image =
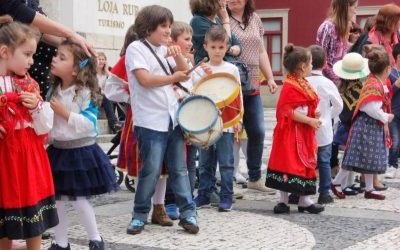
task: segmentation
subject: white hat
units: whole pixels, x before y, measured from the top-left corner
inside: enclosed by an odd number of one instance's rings
[[[364,58],[360,55],[360,54],[352,52],[354,53],[349,53],[344,56],[343,59],[337,62],[333,65],[333,70],[335,74],[339,77],[343,79],[352,80],[359,79],[367,77],[370,72],[369,68],[368,67],[368,59]]]

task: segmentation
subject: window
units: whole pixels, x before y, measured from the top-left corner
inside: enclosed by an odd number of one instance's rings
[[[262,18],[264,30],[264,45],[270,59],[271,65],[272,70],[274,74],[281,74],[282,70],[282,18]]]

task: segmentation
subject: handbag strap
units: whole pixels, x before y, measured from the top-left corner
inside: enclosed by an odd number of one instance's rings
[[[170,75],[174,72],[173,69],[167,59],[167,63],[169,67],[171,73],[168,72],[165,66],[162,62],[161,60],[146,40],[141,40],[141,41],[151,52],[154,56],[165,73],[166,75]],[[184,91],[188,94],[191,94],[189,90],[180,83],[178,82],[173,83],[178,87]]]

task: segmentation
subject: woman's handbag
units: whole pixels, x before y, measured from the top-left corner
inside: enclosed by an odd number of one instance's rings
[[[251,78],[250,80],[248,68],[246,64],[240,61],[236,60],[237,61],[231,61],[231,63],[235,65],[238,69],[239,70],[240,78],[242,93],[244,96],[247,95],[251,95],[256,89],[256,88],[251,82]]]

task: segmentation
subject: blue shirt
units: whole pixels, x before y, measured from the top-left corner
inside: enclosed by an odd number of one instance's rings
[[[393,94],[392,98],[391,103],[392,112],[395,116],[400,117],[400,88],[398,87],[394,84],[396,81],[400,76],[400,71],[396,68],[392,68],[391,72],[389,76],[390,81],[392,85]]]

